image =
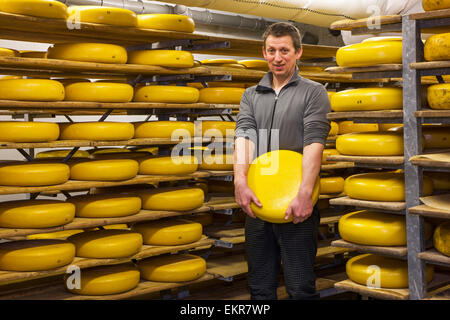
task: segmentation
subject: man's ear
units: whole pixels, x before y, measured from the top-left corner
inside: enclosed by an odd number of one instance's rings
[[[301,57],[303,52],[303,48],[300,48],[296,54],[297,55],[296,58],[298,61]]]
[[[262,50],[263,56],[267,61],[266,57],[265,46],[262,46]]]

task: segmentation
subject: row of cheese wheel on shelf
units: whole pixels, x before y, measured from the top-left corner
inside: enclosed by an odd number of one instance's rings
[[[102,141],[113,141],[128,140],[134,138],[158,138],[175,139],[176,142],[181,138],[199,136],[206,137],[233,137],[236,123],[232,121],[201,121],[196,122],[182,121],[153,121],[129,123],[125,122],[111,122],[107,121],[101,122],[58,123],[40,122],[13,121],[0,121],[0,141],[5,142],[47,142],[59,140],[79,140]]]
[[[364,67],[383,64],[402,64],[402,37],[376,37],[366,39],[359,43],[345,46],[338,49],[336,55],[336,63],[342,67]],[[424,47],[424,57],[426,61],[435,61],[450,60],[450,50],[448,50],[448,45],[450,41],[450,33],[441,33],[430,36],[425,42]]]
[[[76,80],[67,82],[47,79],[0,79],[0,100],[55,102],[60,101],[114,103],[142,102],[157,103],[198,103],[225,104],[239,104],[243,93],[246,89],[235,87],[215,87],[198,89],[190,86],[162,85],[138,85],[134,88],[130,85],[126,83],[105,82],[103,81],[93,82]]]

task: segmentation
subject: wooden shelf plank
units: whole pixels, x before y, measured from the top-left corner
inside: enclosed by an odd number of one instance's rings
[[[433,208],[423,204],[417,206],[408,208],[408,212],[411,214],[416,214],[421,215],[426,217],[439,218],[450,219],[450,211],[438,210],[440,209]]]
[[[347,248],[356,250],[362,252],[377,254],[392,257],[402,258],[407,256],[407,247],[405,246],[388,247],[378,246],[362,245],[349,242],[342,239],[332,241],[331,245],[337,247]]]
[[[428,11],[410,14],[409,17],[412,20],[425,20],[429,19],[446,18],[450,17],[450,9],[441,9],[443,10],[438,10]]]
[[[382,164],[393,165],[402,165],[404,162],[404,156],[357,156],[335,155],[331,155],[327,157],[327,161],[343,161],[354,162],[357,167],[357,163],[375,164],[384,165]]]
[[[418,118],[437,118],[450,117],[450,110],[436,110],[425,108],[422,109],[422,110],[414,112],[414,116]]]
[[[434,69],[449,68],[450,66],[450,61],[431,61],[427,62],[421,62],[411,63],[410,67],[413,69],[421,70]]]
[[[402,65],[400,64],[384,64],[382,65],[377,65],[365,67],[330,67],[325,69],[325,71],[333,74],[336,73],[351,73],[372,72],[394,71],[401,71],[402,69]]]
[[[321,170],[325,171],[327,170],[344,169],[348,168],[352,168],[354,167],[354,163],[348,162],[340,162],[338,163],[321,165]]]
[[[439,252],[434,248],[420,253],[419,252],[418,257],[423,260],[424,260],[429,263],[433,263],[442,264],[448,266],[450,266],[450,257],[446,256],[443,254]]]
[[[368,25],[373,25],[375,20],[377,24],[384,25],[398,23],[402,23],[402,19],[401,15],[388,15],[382,16],[372,17],[354,20],[349,19],[345,19],[333,22],[330,26],[330,29],[335,30],[351,30],[357,28],[367,28]],[[399,30],[401,32],[401,26]]]
[[[331,120],[356,119],[390,119],[392,120],[397,119],[401,122],[403,122],[403,110],[381,110],[379,111],[356,111],[336,112],[332,112],[327,114],[327,119]]]
[[[423,154],[421,155],[415,156],[410,158],[410,160],[411,164],[423,167],[438,168],[450,168],[450,161],[446,160],[450,158],[448,154],[441,155],[443,154]]]
[[[354,206],[358,207],[376,209],[394,211],[401,211],[406,208],[406,204],[403,202],[389,202],[373,201],[369,201],[353,199],[349,197],[343,197],[339,198],[329,199],[330,205],[335,205]]]

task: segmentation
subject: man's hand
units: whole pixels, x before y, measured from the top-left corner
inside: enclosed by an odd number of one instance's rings
[[[235,199],[236,201],[239,205],[247,214],[249,216],[253,218],[257,218],[256,217],[252,210],[249,203],[254,202],[258,207],[262,207],[262,205],[254,193],[250,188],[246,182],[242,181],[243,182],[239,182],[235,183]]]
[[[293,219],[293,223],[296,224],[304,221],[310,217],[313,211],[313,206],[312,195],[304,192],[299,192],[295,198],[291,201],[286,211],[285,220],[288,220],[292,214]]]

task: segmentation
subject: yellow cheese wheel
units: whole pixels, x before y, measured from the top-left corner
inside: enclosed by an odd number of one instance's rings
[[[408,270],[407,261],[370,254],[364,254],[351,258],[346,265],[346,272],[350,280],[363,285],[379,286],[381,288],[396,289],[408,287]],[[431,265],[427,265],[426,270],[426,278],[427,282],[431,281],[434,275],[434,269]],[[379,278],[379,282],[375,281]]]
[[[433,190],[437,191],[438,190],[450,190],[450,173],[448,172],[435,172],[427,171],[423,174],[427,176],[432,179],[433,185]]]
[[[201,60],[201,63],[204,65],[213,65],[230,64],[238,64],[238,61],[234,59],[222,58],[217,58],[215,59],[207,59]]]
[[[73,229],[71,230],[66,230],[54,232],[46,233],[42,233],[29,235],[28,234],[27,239],[31,240],[40,239],[57,239],[64,240],[68,237],[75,234],[80,233],[85,231],[82,229]]]
[[[353,44],[342,47],[337,50],[336,57],[336,63],[342,67],[359,67],[376,65],[381,64],[402,64],[402,41],[393,39],[392,41],[370,41],[362,43]]]
[[[0,79],[0,99],[3,100],[37,101],[46,101],[50,102],[57,101],[63,101],[65,93],[64,86],[59,82],[54,80],[40,79]]]
[[[124,148],[126,147],[122,147],[120,148],[98,148],[90,149],[89,152],[91,154],[103,154],[120,153],[131,153],[131,150]]]
[[[331,155],[339,155],[340,153],[335,149],[324,149],[322,155],[322,161],[321,163],[322,165],[327,164],[333,164],[337,162],[333,161],[326,160],[327,157]]]
[[[446,9],[450,8],[450,1],[448,0],[422,0],[422,6],[425,11],[429,11],[436,10]]]
[[[343,192],[344,188],[344,178],[340,177],[324,177],[320,178],[320,193],[323,194],[330,194],[339,193]]]
[[[62,163],[42,163],[28,162],[12,161],[0,164],[0,185],[9,186],[22,186],[26,187],[39,186],[47,186],[65,183],[69,179],[70,173],[69,165]]]
[[[214,220],[213,215],[212,213],[200,213],[198,214],[194,214],[189,216],[185,216],[184,218],[190,221],[196,222],[201,224],[203,228],[204,227],[205,227],[212,224]]]
[[[136,89],[134,96],[134,102],[170,103],[196,103],[199,98],[199,90],[195,88],[182,86],[156,85],[150,85],[148,86],[141,86]]]
[[[76,257],[95,258],[122,258],[130,256],[138,252],[141,248],[143,243],[142,236],[138,233],[125,230],[116,230],[108,230],[88,231],[70,236],[67,240],[75,245],[76,249]]]
[[[72,150],[68,149],[66,150],[52,150],[40,152],[36,154],[35,158],[39,159],[48,158],[65,158]],[[72,158],[89,158],[90,155],[89,152],[82,150],[77,150],[72,156]]]
[[[137,23],[137,16],[133,11],[121,8],[114,7],[98,6],[87,5],[85,6],[70,6],[68,9],[69,19],[73,17],[75,18],[77,22],[83,22],[103,24],[120,26],[131,27],[136,27]]]
[[[265,221],[276,223],[286,223],[292,221],[292,214],[288,220],[285,220],[285,212],[289,204],[297,194],[299,189],[302,178],[302,155],[296,152],[287,150],[280,150],[267,153],[260,156],[251,163],[248,171],[247,180],[249,186],[262,204],[261,208],[257,207],[252,201],[251,208],[257,217]],[[314,204],[318,201],[320,184],[318,177],[313,190],[312,200]]]
[[[194,136],[194,123],[186,121],[151,121],[147,122],[140,122],[134,123],[135,131],[134,138],[172,138],[172,134],[174,137],[177,141],[181,136],[185,137],[189,137]]]
[[[353,111],[387,110],[398,109],[402,109],[403,105],[402,88],[390,88],[386,87],[384,88],[366,88],[350,89],[337,92],[331,96],[330,101],[332,110],[336,112]]]
[[[131,64],[152,65],[165,67],[182,68],[190,68],[194,66],[194,59],[192,53],[187,51],[173,50],[138,50],[129,52],[128,61],[127,63]]]
[[[176,254],[174,255],[169,255],[142,260],[138,262],[138,267],[141,273],[142,278],[150,281],[163,282],[180,282],[191,281],[199,278],[205,274],[206,270],[206,263],[203,258],[189,254]]]
[[[139,169],[139,165],[137,161],[130,159],[112,159],[108,160],[74,160],[70,162],[70,176],[72,180],[93,181],[116,181],[125,180],[133,178],[137,175]]]
[[[344,185],[344,192],[351,198],[372,201],[384,201],[388,202],[397,201],[401,202],[405,200],[405,184],[404,173],[400,172],[379,172],[375,173],[365,173],[353,175],[346,179]],[[424,175],[423,180],[423,196],[428,196],[432,194],[433,190],[432,180]]]
[[[6,48],[0,48],[0,56],[13,57],[20,56],[20,54],[17,50]],[[4,75],[2,79],[5,79],[5,77],[9,77]],[[11,77],[17,77],[15,76],[8,76]]]
[[[182,219],[165,219],[163,220],[137,223],[132,226],[132,230],[142,235],[144,244],[161,246],[172,245],[181,245],[195,242],[201,239],[202,233],[202,225],[199,223]]]
[[[242,65],[249,69],[254,69],[264,71],[268,71],[269,69],[267,61],[263,60],[251,59],[247,60],[241,60],[237,62]]]
[[[379,131],[390,131],[390,129],[401,127],[404,125],[402,124],[393,124],[385,123],[382,123],[378,124]],[[374,131],[376,131],[375,129]]]
[[[344,240],[358,244],[380,246],[403,246],[407,244],[406,229],[406,220],[404,216],[370,211],[366,210],[351,212],[341,217],[339,221],[339,233]],[[432,236],[432,225],[429,223],[425,223],[425,238],[428,239]]]
[[[242,69],[246,69],[246,67],[244,65],[236,63],[225,63],[227,64],[222,64],[216,65],[222,67],[235,68]]]
[[[334,136],[338,135],[339,131],[339,126],[337,122],[333,121],[330,122],[331,127],[329,132],[328,135],[329,136]]]
[[[236,122],[232,121],[201,121],[201,133],[202,137],[206,138],[207,137],[234,137],[235,133]]]
[[[70,101],[87,101],[108,103],[117,103],[124,102],[122,103],[130,102],[133,98],[134,91],[132,86],[128,84],[122,83],[96,82],[79,82],[71,84],[65,86],[65,100]]]
[[[435,109],[450,109],[450,84],[444,83],[446,84],[438,84],[432,85],[427,88],[427,100],[430,107],[430,108]]]
[[[204,88],[200,90],[199,102],[215,104],[239,104],[242,96],[245,90],[244,88],[219,87],[215,87],[211,88]]]
[[[62,240],[23,240],[0,243],[0,270],[13,271],[40,271],[53,269],[67,265],[73,261],[75,254],[75,246],[70,242]]]
[[[46,228],[60,226],[71,222],[75,216],[75,207],[73,204],[66,202],[54,200],[20,200],[16,201],[12,201],[2,202],[0,209],[0,227],[7,228]]]
[[[112,44],[98,43],[62,43],[60,44],[56,44],[48,48],[47,55],[47,59],[56,59],[77,61],[86,62],[106,63],[115,64],[123,64],[127,62],[127,52],[124,47]]]
[[[40,122],[18,121],[0,121],[0,141],[9,142],[45,142],[57,140],[59,136],[60,132],[58,124],[54,123]]]
[[[233,169],[233,154],[228,154],[225,153],[221,154],[211,154],[207,155],[203,154],[202,161],[199,165],[199,170],[223,171],[232,171]]]
[[[187,211],[195,209],[202,206],[204,201],[204,194],[202,189],[198,188],[187,188],[168,187],[164,188],[158,188],[139,191],[138,194],[142,200],[142,209],[162,211]]]
[[[193,19],[187,16],[175,14],[138,14],[137,17],[137,27],[140,28],[162,30],[194,33],[195,29],[195,23]]]
[[[144,159],[140,159],[139,164],[139,174],[150,175],[157,175],[161,174],[165,175],[178,174],[190,174],[198,170],[198,163],[197,159],[193,156],[160,156]]]
[[[153,155],[157,155],[158,154],[159,148],[157,147],[143,147],[145,148],[136,147],[138,148],[128,149],[137,152],[144,152],[149,153]]]
[[[430,61],[435,61],[450,60],[450,52],[448,48],[450,41],[450,33],[439,33],[441,34],[436,34],[429,37],[427,39],[424,46],[424,56],[425,60]]]
[[[429,126],[424,126],[422,130],[423,130],[424,146],[427,149],[431,149],[435,148],[438,149],[443,149],[450,148],[450,127],[444,126],[435,127]]]
[[[352,133],[341,135],[336,139],[336,148],[340,154],[346,155],[363,156],[392,156],[403,155],[404,148],[403,143],[403,132],[386,132],[368,133],[360,132],[358,133]]]
[[[439,225],[436,229],[433,236],[433,242],[434,246],[438,251],[447,256],[450,256],[450,225],[449,221]]]
[[[133,138],[134,134],[134,128],[132,124],[124,122],[83,122],[79,123],[60,123],[60,140],[99,140],[103,141],[126,140]]]
[[[141,209],[142,203],[141,199],[137,196],[121,195],[113,195],[110,194],[106,195],[82,195],[69,198],[67,201],[76,206],[76,216],[86,218],[108,218],[128,216],[138,213]]]
[[[20,52],[20,57],[29,58],[36,58],[45,59],[47,56],[47,52],[36,51],[22,50]]]
[[[75,294],[93,296],[103,296],[117,294],[129,291],[135,288],[139,284],[140,278],[140,271],[130,263],[126,264],[92,267],[93,268],[86,268],[81,271],[80,288],[78,289],[71,284],[69,289],[68,282],[70,283],[70,275],[66,275],[64,283],[67,290]]]
[[[66,19],[68,15],[67,10],[67,6],[59,1],[47,0],[2,0],[0,3],[0,11],[15,14],[47,18]]]

